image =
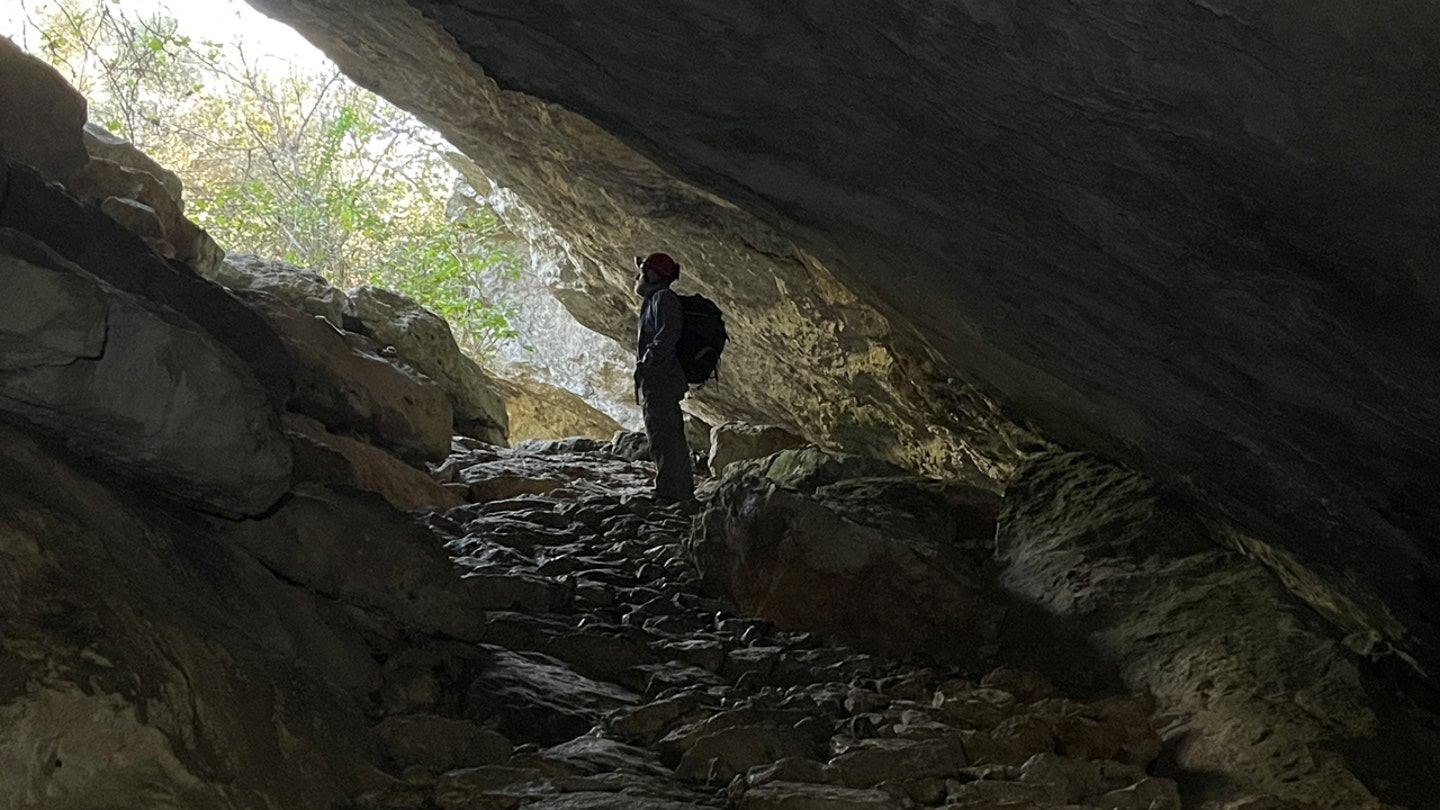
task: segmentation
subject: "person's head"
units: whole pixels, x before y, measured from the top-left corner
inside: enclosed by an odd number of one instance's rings
[[[669,254],[657,252],[644,256],[635,256],[635,263],[638,270],[636,277],[637,290],[642,286],[650,287],[655,286],[667,286],[678,278],[680,266]]]

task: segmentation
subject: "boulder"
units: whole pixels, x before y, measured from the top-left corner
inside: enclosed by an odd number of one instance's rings
[[[483,765],[450,771],[440,778],[435,788],[435,803],[443,810],[469,810],[473,808],[500,808],[510,810],[525,805],[533,807],[536,800],[559,793],[560,789],[554,780],[559,775],[537,768],[524,768],[501,765]]]
[[[865,740],[832,759],[830,763],[837,773],[841,782],[849,787],[868,788],[891,779],[925,777],[952,777],[968,764],[965,752],[958,739],[919,740],[885,739]]]
[[[1115,810],[1183,810],[1184,806],[1179,795],[1176,784],[1172,779],[1154,778],[1146,778],[1133,785],[1118,789],[1091,800],[1093,804]]]
[[[675,770],[678,778],[692,781],[724,784],[753,767],[766,765],[781,759],[793,757],[812,757],[816,753],[814,741],[805,733],[796,729],[767,724],[733,726],[699,736],[682,756]]]
[[[63,181],[76,196],[101,206],[109,215],[148,240],[162,254],[202,268],[219,261],[221,251],[206,234],[182,215],[181,184],[176,174],[164,169],[132,145],[86,120],[86,102],[53,67],[23,52],[7,39],[0,46],[0,107],[8,111],[0,127],[0,153],[34,168],[49,179]]]
[[[1217,542],[1209,526],[1153,481],[1087,454],[1053,451],[1029,459],[1007,487],[998,521],[996,548],[1004,586],[1056,615],[1082,619],[1091,630],[1089,640],[1114,661],[1131,688],[1153,691],[1160,713],[1173,718],[1165,738],[1179,768],[1223,775],[1227,788],[1212,797],[1219,802],[1272,793],[1292,802],[1326,808],[1373,806],[1379,803],[1338,752],[1349,741],[1372,739],[1379,721],[1369,702],[1363,671],[1334,628],[1288,591],[1280,578],[1261,564],[1260,543],[1244,555]],[[1144,710],[1116,706],[1090,719],[1063,722],[1077,749],[1112,747],[1110,734],[1137,723]],[[1399,761],[1409,756],[1401,734],[1384,735],[1394,743],[1370,742],[1372,758]],[[1316,603],[1336,607],[1350,603],[1342,588],[1312,581]]]
[[[632,431],[618,430],[612,436],[611,443],[615,457],[629,461],[650,461],[650,449],[647,435],[642,431]]]
[[[152,207],[128,197],[102,196],[85,198],[89,201],[97,203],[99,209],[128,230],[143,238],[156,252],[167,258],[175,258],[173,247],[166,241],[164,227],[156,210]],[[87,167],[94,165],[94,160]]]
[[[6,294],[0,301],[0,371],[9,372],[44,366],[62,366],[81,358],[97,358],[104,352],[108,317],[107,291],[92,278],[65,265],[14,231],[0,231],[0,277],[4,277]]]
[[[509,422],[509,437],[512,443],[528,439],[553,439],[567,437],[584,437],[598,439],[607,439],[620,429],[619,423],[575,394],[562,388],[523,378],[496,381],[505,401]]]
[[[82,199],[96,202],[105,212],[143,237],[162,255],[182,261],[202,275],[209,276],[225,254],[207,233],[184,216],[183,186],[178,176],[151,158],[133,144],[89,121],[83,128],[83,140],[91,160],[64,180],[68,189]]]
[[[573,595],[565,584],[552,579],[514,571],[508,566],[487,565],[483,561],[457,553],[456,562],[466,567],[464,581],[476,607],[488,610],[515,611],[541,613],[561,610],[573,600]],[[488,641],[494,633],[488,622],[482,632]],[[459,548],[450,545],[450,551],[459,552]]]
[[[713,427],[703,419],[688,412],[683,415],[685,437],[691,452],[701,458],[708,459],[711,448],[710,438]]]
[[[432,533],[373,494],[333,490],[310,484],[297,485],[295,494],[263,521],[239,522],[223,527],[222,540],[240,547],[285,580],[332,599],[367,610],[375,610],[417,630],[458,639],[477,640],[484,634],[483,584],[464,579]]]
[[[504,446],[508,440],[508,418],[503,397],[495,383],[476,362],[460,349],[444,319],[401,294],[366,285],[348,291],[345,303],[346,328],[363,333],[384,345],[393,346],[399,358],[440,384],[452,401],[455,432]]]
[[[785,487],[811,493],[823,486],[846,480],[869,478],[903,476],[907,472],[890,463],[869,457],[826,450],[811,445],[783,450],[756,462],[749,468]]]
[[[338,330],[344,327],[343,315],[345,295],[316,272],[277,259],[263,258],[251,253],[232,253],[225,254],[224,261],[203,275],[233,290],[255,290],[271,294],[293,307],[309,314],[324,318]]]
[[[205,508],[231,514],[255,514],[267,510],[290,487],[291,453],[271,404],[248,367],[198,326],[171,310],[113,288],[23,234],[0,229],[0,286],[7,291],[0,312],[0,346],[14,353],[0,362],[0,409],[65,436],[123,472],[151,481],[168,493]]]
[[[818,487],[809,495],[846,519],[879,532],[889,532],[901,537],[922,538],[921,548],[932,546],[957,546],[982,557],[992,547],[1000,498],[988,490],[953,482],[944,482],[907,476],[849,478]]]
[[[543,636],[538,644],[533,648],[565,663],[580,674],[597,679],[623,683],[627,670],[657,662],[658,658],[644,643],[619,633],[587,628],[579,632]]]
[[[1047,753],[1039,753],[1031,757],[1020,766],[1019,781],[1050,786],[1052,799],[1058,804],[1096,804],[1096,799],[1109,793],[1139,785],[1146,780],[1145,768],[1125,765],[1109,761],[1069,758]],[[1170,782],[1170,798],[1175,800],[1162,806],[1179,808],[1178,798],[1174,794],[1174,783]]]
[[[617,686],[585,678],[558,661],[539,654],[511,652],[502,648],[485,645],[483,670],[470,686],[465,697],[465,715],[477,723],[494,723],[500,731],[513,739],[519,737],[551,744],[561,743],[587,732],[614,709],[639,704],[639,697]]]
[[[399,767],[418,765],[441,772],[460,767],[472,767],[499,764],[509,758],[512,748],[511,742],[498,733],[483,729],[468,721],[425,714],[408,714],[388,716],[376,726],[375,732],[385,756]]]
[[[467,495],[470,500],[478,502],[502,500],[522,495],[541,495],[550,493],[566,485],[567,480],[556,477],[542,477],[506,472],[499,472],[494,474],[477,477],[467,482]]]
[[[656,701],[631,709],[620,709],[609,717],[606,724],[609,731],[623,739],[650,745],[662,737],[677,725],[702,719],[707,713],[699,709],[699,701],[693,698],[671,698],[664,700]]]
[[[611,447],[608,443],[589,437],[578,436],[568,438],[544,440],[535,438],[521,440],[511,448],[514,456],[538,455],[536,456],[584,453],[607,453]]]
[[[700,571],[707,593],[733,598],[745,614],[767,619],[784,629],[818,631],[870,652],[899,656],[921,652],[952,661],[984,654],[994,642],[1000,611],[993,602],[983,570],[986,554],[976,543],[960,536],[958,526],[984,522],[982,514],[938,523],[913,515],[915,502],[943,513],[945,504],[919,478],[887,487],[885,498],[855,498],[839,509],[827,502],[779,487],[765,478],[747,474],[726,476],[718,487],[686,549]]]
[[[378,667],[363,641],[337,620],[329,601],[283,581],[235,545],[216,538],[216,528],[229,522],[205,520],[133,483],[100,472],[91,459],[73,455],[62,443],[0,425],[0,611],[5,617],[4,641],[0,645],[0,805],[8,808],[325,807],[341,804],[379,781],[368,742],[365,696],[379,686]]]
[[[823,763],[803,757],[786,757],[769,764],[752,768],[745,775],[746,786],[752,789],[757,786],[773,782],[790,782],[812,784],[821,784],[831,782],[835,776],[833,768],[829,768]]]
[[[544,762],[561,766],[569,773],[588,776],[630,774],[664,778],[670,776],[669,769],[659,762],[654,752],[593,734],[588,734],[542,750],[537,754]]]
[[[91,158],[101,158],[131,169],[146,173],[158,180],[178,206],[183,209],[183,185],[178,175],[161,165],[129,141],[112,133],[97,123],[87,121],[82,132],[85,149]]]
[[[805,445],[804,439],[777,425],[759,425],[740,422],[726,422],[711,428],[708,460],[711,473],[718,476],[723,474],[726,467],[733,462],[767,457],[781,450]]]
[[[434,381],[381,355],[380,347],[361,335],[341,331],[324,318],[303,312],[265,293],[245,292],[242,299],[274,327],[294,361],[294,392],[288,404],[289,409],[319,420],[330,432],[359,436],[415,465],[442,460],[448,455],[451,443],[452,414],[449,399]]]
[[[448,508],[464,503],[463,493],[437,482],[423,471],[368,443],[331,433],[317,420],[293,413],[285,415],[285,425],[293,443],[295,462],[294,478],[297,482],[310,481],[333,486],[338,485],[377,493],[398,510],[413,510],[427,507]]]
[[[0,153],[17,162],[31,166],[50,180],[62,180],[85,165],[88,159],[82,134],[87,114],[87,102],[55,69],[41,60],[22,51],[8,38],[0,37],[0,109],[6,112],[0,119]]]
[[[274,329],[226,289],[199,276],[194,269],[163,258],[141,238],[92,205],[86,205],[57,185],[49,182],[29,168],[5,160],[0,181],[0,227],[16,229],[45,244],[72,263],[118,289],[178,312],[224,345],[248,365],[278,408],[290,397],[292,385],[290,359]]]
[[[204,272],[218,262],[222,254],[207,234],[184,216],[179,199],[173,196],[162,180],[144,170],[126,166],[106,158],[92,157],[85,165],[66,179],[66,187],[80,199],[97,204],[104,212],[143,238],[162,256],[181,261]]]
[[[608,451],[608,444],[583,439],[528,443],[520,452],[486,445],[486,449],[453,455],[434,472],[442,481],[469,484],[473,500],[502,500],[525,494],[549,494],[548,501],[557,505],[569,498],[581,496],[621,496],[642,486],[647,490],[650,475],[647,471],[617,459]],[[584,449],[593,443],[594,450]]]

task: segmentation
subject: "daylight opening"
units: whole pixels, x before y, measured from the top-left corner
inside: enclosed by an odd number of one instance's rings
[[[328,58],[292,30],[261,15],[242,2],[163,4],[148,0],[63,0],[28,4],[5,19],[6,32],[19,46],[51,63],[89,102],[89,123],[131,142],[182,182],[185,215],[205,229],[228,251],[277,258],[315,272],[342,289],[366,283],[405,293],[445,318],[462,348],[481,358],[494,353],[499,342],[514,336],[514,306],[498,289],[496,281],[519,273],[492,211],[480,203],[451,162],[457,153],[440,134],[348,78]]]

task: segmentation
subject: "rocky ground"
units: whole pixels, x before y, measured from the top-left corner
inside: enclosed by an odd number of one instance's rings
[[[1087,457],[1062,454],[1022,477],[997,517],[1012,589],[1037,588],[1052,568],[1069,582],[1044,609],[1006,598],[993,584],[997,562],[963,516],[995,515],[995,495],[888,472],[875,462],[801,447],[737,465],[700,488],[705,506],[694,514],[650,498],[651,465],[634,459],[633,437],[522,442],[513,450],[459,437],[433,478],[467,503],[400,512],[378,495],[334,485],[301,484],[270,515],[242,521],[201,515],[78,459],[57,444],[0,426],[0,576],[3,582],[0,780],[14,788],[0,808],[400,808],[453,810],[700,807],[793,810],[865,808],[1298,810],[1395,806],[1373,797],[1326,738],[1370,738],[1367,784],[1418,792],[1435,739],[1418,721],[1397,722],[1317,621],[1237,554],[1174,527],[1140,479]],[[932,632],[972,600],[989,624],[952,645]],[[796,628],[864,603],[873,627],[848,616],[819,633]],[[747,604],[768,575],[786,598]],[[1125,556],[1152,546],[1171,561],[1137,563]],[[1058,546],[1017,556],[1016,537]],[[1068,519],[1037,524],[1047,503]],[[839,592],[804,590],[831,580],[846,583]],[[1055,475],[1067,482],[1063,499],[1047,488]],[[1120,608],[1076,609],[1105,598]],[[1093,529],[1092,511],[1116,526]],[[822,612],[804,620],[796,604]]]
[[[1151,699],[1123,692],[1088,701],[1065,695],[1036,673],[1003,668],[918,665],[861,653],[806,632],[782,631],[767,621],[741,617],[729,600],[706,596],[699,573],[684,553],[693,520],[675,506],[657,506],[647,493],[647,466],[609,456],[607,443],[570,440],[504,450],[477,444],[448,461],[449,475],[489,481],[508,480],[514,494],[430,514],[428,520],[467,577],[487,581],[487,613],[478,645],[436,639],[387,658],[377,711],[385,716],[375,728],[395,784],[357,798],[361,806],[471,808],[671,808],[701,806],[756,808],[1024,807],[1179,808],[1175,783],[1145,773],[1162,746],[1150,723]]]

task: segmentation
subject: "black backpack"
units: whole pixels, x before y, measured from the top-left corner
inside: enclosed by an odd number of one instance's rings
[[[676,349],[679,361],[688,383],[703,386],[709,379],[718,378],[717,365],[728,338],[721,310],[714,302],[698,294],[678,296],[682,304],[684,315],[683,325]]]

